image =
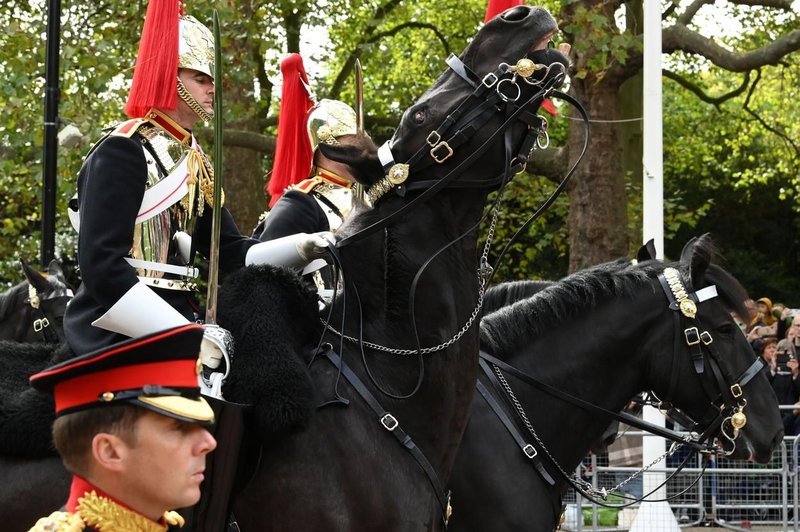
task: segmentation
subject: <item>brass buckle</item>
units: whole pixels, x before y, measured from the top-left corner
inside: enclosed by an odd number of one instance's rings
[[[426,139],[426,143],[431,146],[434,147],[439,143],[441,142],[441,137],[438,131],[434,130],[429,133],[429,134]]]
[[[713,338],[709,332],[708,331],[704,331],[700,333],[700,338],[704,344],[705,345],[709,345],[713,342]]]
[[[446,141],[442,141],[437,144],[430,149],[430,154],[434,161],[440,164],[446,160],[453,155],[454,151],[453,150]],[[444,149],[445,153],[440,154],[436,151],[440,149],[440,148]]]
[[[45,328],[49,326],[49,321],[46,317],[44,318],[35,320],[33,323],[33,328],[35,332],[40,332]]]
[[[742,396],[743,395],[743,391],[739,383],[733,384],[730,388],[731,393],[734,398],[738,398]]]
[[[700,343],[700,335],[697,327],[691,327],[684,330],[685,339],[688,346],[696,345]]]

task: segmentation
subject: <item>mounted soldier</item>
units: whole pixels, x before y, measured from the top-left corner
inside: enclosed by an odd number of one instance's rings
[[[266,241],[302,232],[336,231],[353,209],[355,199],[353,193],[355,179],[349,166],[326,157],[318,148],[320,144],[337,145],[348,145],[364,132],[355,110],[341,101],[328,99],[317,100],[310,87],[301,55],[291,53],[281,63],[283,82],[275,161],[267,188],[272,197],[270,204],[271,210],[264,213],[252,236]]]
[[[214,113],[214,39],[208,28],[184,13],[177,0],[151,0],[148,7],[132,84],[125,110],[130,119],[114,127],[92,147],[79,173],[77,203],[79,210],[70,214],[79,230],[78,256],[83,283],[67,311],[64,323],[67,342],[74,353],[87,353],[122,340],[197,321],[199,309],[194,297],[197,270],[192,263],[196,252],[209,257],[214,203],[224,201],[224,195],[214,198],[214,169],[190,129],[199,121],[209,121]],[[228,209],[220,208],[219,266],[226,272],[248,264],[267,263],[300,268],[324,252],[329,241],[322,235],[292,235],[266,244],[241,235]],[[230,335],[218,327],[207,327],[203,347],[203,363],[212,368],[219,365],[231,343]]]

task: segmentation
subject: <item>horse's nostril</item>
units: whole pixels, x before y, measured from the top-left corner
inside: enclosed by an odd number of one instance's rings
[[[529,10],[526,6],[522,5],[509,9],[502,13],[501,17],[506,21],[515,22],[523,20],[529,13]]]

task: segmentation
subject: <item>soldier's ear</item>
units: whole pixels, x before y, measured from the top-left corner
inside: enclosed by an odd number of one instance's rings
[[[93,437],[91,443],[92,464],[88,467],[100,469],[97,471],[117,473],[122,471],[125,466],[125,458],[127,455],[127,446],[122,438],[116,435],[103,432],[99,432]]]
[[[357,145],[330,145],[322,143],[318,148],[324,156],[330,159],[347,165],[351,168],[351,172],[356,181],[368,186],[383,178],[383,169],[377,154],[377,150],[368,145],[361,146]]]

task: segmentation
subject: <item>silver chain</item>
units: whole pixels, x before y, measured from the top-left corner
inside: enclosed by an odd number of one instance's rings
[[[488,257],[490,246],[494,236],[499,214],[499,201],[493,209],[493,214],[486,240],[479,262],[478,271],[478,280],[479,284],[478,297],[474,310],[465,324],[458,333],[449,340],[434,347],[428,347],[417,349],[409,349],[393,348],[366,341],[361,341],[357,338],[343,334],[328,323],[322,320],[328,330],[352,343],[361,343],[367,348],[387,353],[405,356],[418,354],[422,355],[434,353],[448,348],[457,342],[472,326],[480,314],[487,282],[494,270],[488,262]]]
[[[573,484],[578,486],[582,490],[593,497],[599,497],[606,501],[609,493],[616,492],[632,480],[653,467],[659,462],[670,456],[683,446],[683,443],[677,444],[677,442],[673,443],[668,450],[645,467],[635,472],[629,477],[618,484],[609,490],[605,488],[595,488],[592,484],[587,481],[582,479],[575,474],[569,475],[555,459],[541,440],[530,422],[521,404],[518,400],[506,379],[498,367],[493,365],[493,369],[508,395],[511,399],[519,415],[522,419],[526,427],[540,447],[565,478]]]

